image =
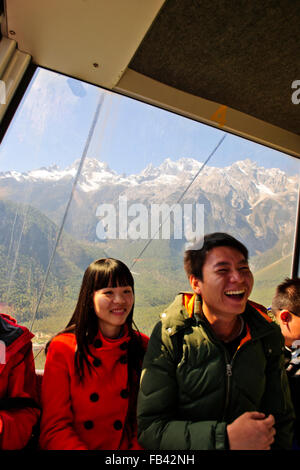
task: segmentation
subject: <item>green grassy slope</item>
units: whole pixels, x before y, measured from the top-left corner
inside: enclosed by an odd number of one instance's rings
[[[262,304],[267,307],[269,307],[275,292],[276,286],[283,281],[286,277],[290,277],[291,273],[292,253],[279,259],[254,273],[254,279],[255,281],[253,290],[251,296],[251,300],[255,301]]]

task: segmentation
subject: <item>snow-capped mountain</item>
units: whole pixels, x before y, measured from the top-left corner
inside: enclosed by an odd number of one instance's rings
[[[191,158],[182,158],[176,161],[166,158],[157,168],[151,164],[138,174],[122,175],[110,169],[106,163],[90,158],[85,160],[77,182],[65,228],[79,238],[95,240],[95,229],[97,222],[96,211],[99,204],[111,203],[116,205],[120,196],[126,196],[128,203],[142,203],[148,206],[153,203],[173,204],[178,201],[192,180],[198,175],[181,202],[204,204],[205,218],[205,232],[217,230],[228,231],[247,240],[250,245],[258,246],[262,251],[275,244],[279,237],[294,230],[298,185],[298,176],[290,176],[277,168],[265,169],[249,159],[236,162],[228,167],[220,168],[208,166],[203,167],[202,163]],[[64,170],[55,165],[48,168],[42,168],[22,173],[12,171],[0,173],[0,193],[2,198],[29,204],[40,210],[56,223],[60,223],[75,180],[77,176],[80,161],[76,161]]]
[[[126,185],[130,188],[138,185],[142,188],[147,186],[174,185],[181,187],[188,184],[189,180],[193,179],[202,167],[202,163],[191,158],[182,158],[177,161],[173,161],[169,158],[165,159],[157,168],[150,164],[141,172],[127,176],[119,174],[109,168],[108,164],[92,158],[87,158],[84,163],[77,185],[77,190],[85,192],[101,191],[104,185]],[[207,166],[202,169],[200,178],[194,182],[194,187],[201,188],[209,193],[217,191],[218,187],[229,185],[237,191],[247,192],[251,200],[255,202],[265,194],[272,196],[287,190],[295,189],[297,185],[297,178],[287,176],[281,169],[273,168],[268,170],[249,160],[239,161],[225,168],[219,168]],[[9,171],[0,173],[0,184],[4,185],[12,182],[39,184],[66,182],[73,182],[78,172],[80,160],[76,160],[73,164],[61,170],[56,164],[47,168],[43,167],[26,172]]]
[[[174,181],[184,173],[196,173],[202,165],[200,162],[192,159],[183,158],[175,162],[169,158],[165,159],[161,165],[155,168],[151,163],[140,173],[127,176],[118,174],[109,168],[108,164],[100,161],[96,159],[88,158],[81,169],[80,177],[78,183],[78,189],[84,192],[87,192],[100,190],[103,184],[126,184],[129,186],[135,186],[142,183],[155,181],[161,182],[162,178],[167,177],[177,177],[169,181]],[[12,171],[4,172],[0,173],[0,180],[14,179],[19,182],[30,182],[34,183],[51,181],[56,182],[73,179],[76,177],[80,164],[80,160],[76,160],[73,164],[62,170],[56,165],[46,168],[44,167],[23,173]]]

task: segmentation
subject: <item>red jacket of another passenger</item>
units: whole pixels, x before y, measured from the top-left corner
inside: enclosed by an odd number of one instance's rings
[[[5,450],[12,450],[21,449],[26,446],[32,435],[33,426],[37,423],[40,413],[37,403],[38,402],[35,371],[31,340],[34,335],[26,328],[17,324],[16,320],[8,315],[0,314],[0,345],[1,349],[0,360],[0,449]]]

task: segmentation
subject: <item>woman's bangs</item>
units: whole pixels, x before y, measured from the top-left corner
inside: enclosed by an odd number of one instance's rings
[[[94,291],[99,290],[106,287],[130,286],[133,288],[134,283],[133,278],[128,268],[123,264],[116,263],[109,260],[110,262],[101,265],[97,271],[95,278],[94,285]]]
[[[129,270],[125,269],[124,270],[122,266],[119,266],[111,272],[110,275],[109,283],[110,287],[126,286],[130,285],[129,286],[133,287],[133,279],[131,274]]]

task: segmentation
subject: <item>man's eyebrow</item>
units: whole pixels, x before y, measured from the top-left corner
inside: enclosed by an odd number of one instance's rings
[[[213,266],[214,268],[222,266],[227,266],[231,264],[230,262],[225,261],[221,261],[217,263]],[[239,262],[236,264],[242,265],[246,265],[244,264],[248,265],[248,261],[244,258],[242,260],[238,261]]]
[[[214,263],[214,267],[225,266],[230,264],[231,263],[224,261],[220,261],[222,262],[219,262],[215,264]]]

